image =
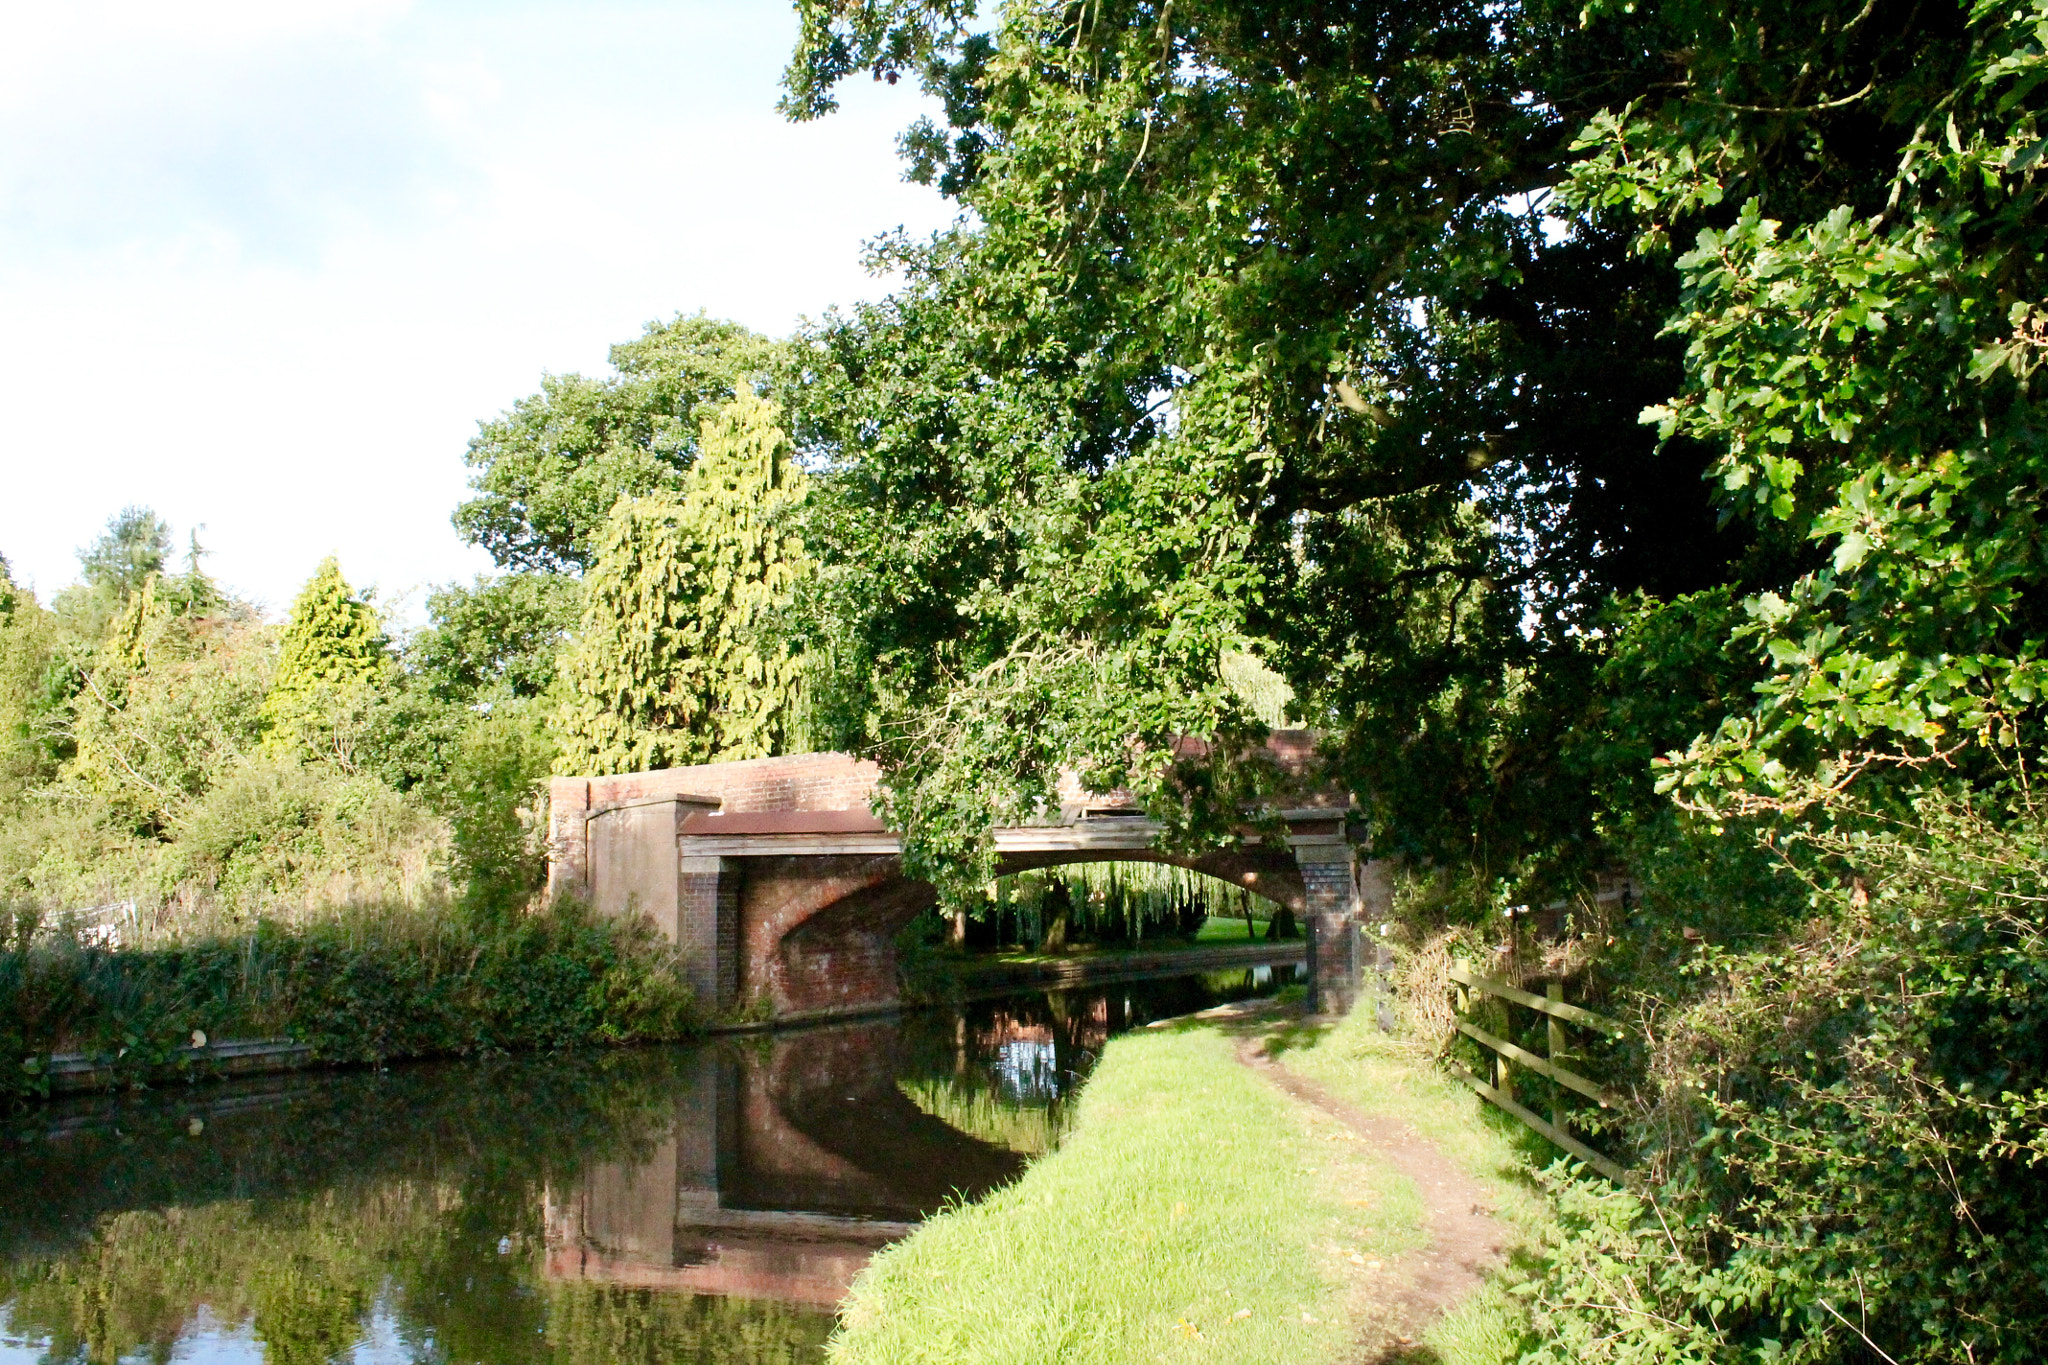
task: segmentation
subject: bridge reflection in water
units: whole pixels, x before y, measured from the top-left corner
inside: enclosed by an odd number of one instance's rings
[[[872,1253],[954,1198],[973,1198],[1018,1176],[1027,1160],[1057,1142],[1073,1085],[1111,1034],[1186,1004],[1215,999],[1216,986],[1174,982],[1023,998],[962,1009],[951,1016],[830,1027],[705,1048],[676,1087],[673,1124],[642,1156],[591,1166],[571,1187],[548,1187],[545,1197],[546,1274],[554,1280],[586,1280],[656,1289],[835,1306]],[[1255,988],[1246,972],[1234,992]]]
[[[624,1359],[755,1365],[816,1361],[845,1290],[874,1252],[954,1197],[973,1198],[1014,1177],[1064,1132],[1075,1087],[1112,1033],[1279,984],[1242,972],[1012,997],[902,1017],[677,1048],[528,1057],[271,1078],[68,1102],[0,1122],[0,1365],[72,1365],[147,1358],[189,1365],[246,1365],[257,1345],[268,1365],[447,1365],[616,1365]]]

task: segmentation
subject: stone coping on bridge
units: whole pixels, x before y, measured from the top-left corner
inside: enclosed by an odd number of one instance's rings
[[[865,811],[724,815],[693,811],[678,822],[678,842],[685,856],[743,858],[763,857],[892,855],[902,853],[901,837]],[[1154,852],[1164,827],[1141,816],[1085,817],[1071,823],[1017,826],[991,831],[997,854],[1129,854]],[[1344,811],[1315,808],[1278,812],[1288,826],[1286,845],[1297,848],[1344,844]]]

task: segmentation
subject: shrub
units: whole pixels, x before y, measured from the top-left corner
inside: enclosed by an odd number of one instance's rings
[[[1696,990],[1655,1013],[1642,1094],[1625,1132],[1640,1155],[1643,1198],[1562,1184],[1567,1225],[1544,1276],[1533,1285],[1537,1332],[1528,1361],[1833,1360],[1874,1351],[1896,1361],[2014,1362],[2037,1359],[2040,1305],[2048,1300],[2048,875],[2048,820],[2030,806],[1993,820],[1976,804],[1928,796],[1906,821],[1865,810],[1778,845],[1812,891],[1813,916],[1776,934],[1702,943],[1685,964]]]
[[[669,954],[643,924],[595,920],[571,902],[546,912],[487,919],[398,908],[363,908],[298,925],[263,919],[251,931],[133,949],[94,949],[64,936],[0,949],[0,1057],[10,1058],[0,1092],[18,1095],[43,1092],[48,1054],[76,1050],[96,1056],[124,1077],[141,1078],[201,1031],[210,1036],[285,1036],[311,1045],[316,1058],[340,1063],[678,1038],[697,1027],[696,1007]]]

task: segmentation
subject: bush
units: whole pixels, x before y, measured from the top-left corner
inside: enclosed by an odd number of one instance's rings
[[[1867,810],[1779,840],[1786,861],[1810,886],[1814,914],[1779,933],[1703,942],[1685,964],[1694,992],[1655,1011],[1638,1107],[1625,1128],[1640,1157],[1642,1197],[1562,1181],[1567,1227],[1533,1291],[1537,1319],[1528,1362],[1827,1361],[1878,1353],[1897,1361],[2016,1362],[2037,1359],[2041,1304],[2048,1303],[2048,874],[2048,820],[2030,806],[1995,819],[1962,800],[1929,796],[1902,822]]]
[[[439,894],[447,828],[416,802],[410,802],[373,777],[261,755],[231,769],[174,817],[172,842],[154,851],[152,889],[159,902],[178,901],[188,912],[210,904],[234,916],[275,915],[281,902],[313,910],[381,899],[419,905]]]
[[[49,1054],[75,1050],[95,1056],[123,1077],[140,1079],[202,1031],[211,1038],[284,1036],[311,1045],[316,1059],[340,1063],[678,1038],[697,1027],[696,1007],[669,954],[643,924],[596,921],[572,903],[547,912],[486,919],[400,909],[362,909],[296,926],[265,919],[250,932],[128,950],[96,949],[62,937],[0,949],[0,1057],[9,1058],[0,1094],[43,1094]]]
[[[497,708],[464,729],[455,748],[447,780],[452,829],[451,860],[469,913],[500,916],[520,911],[540,891],[546,880],[545,823],[540,814],[555,747],[539,705],[514,702]]]

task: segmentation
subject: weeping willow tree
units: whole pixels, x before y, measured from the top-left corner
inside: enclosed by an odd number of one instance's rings
[[[1247,937],[1256,937],[1256,925],[1264,924],[1267,936],[1290,937],[1294,931],[1291,912],[1246,888],[1190,869],[1161,863],[1100,862],[1017,873],[992,883],[983,903],[965,908],[975,919],[992,920],[998,941],[1032,942],[1053,950],[1073,940],[1143,941],[1150,938],[1195,936],[1210,916],[1245,920]]]

